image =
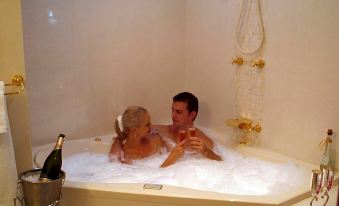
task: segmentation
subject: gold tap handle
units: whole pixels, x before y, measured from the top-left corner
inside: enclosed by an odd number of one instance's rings
[[[261,69],[264,68],[265,64],[265,61],[261,59],[258,60],[254,61],[251,63],[252,68],[253,67],[256,68],[256,67]]]
[[[23,92],[25,88],[24,82],[24,78],[20,75],[15,75],[12,79],[12,83],[6,83],[5,86],[18,86],[22,87],[18,90],[14,92],[6,92],[5,95],[12,95],[19,94]]]
[[[229,126],[240,129],[246,131],[250,132],[254,131],[258,133],[260,133],[262,129],[261,125],[257,123],[255,126],[251,126],[254,125],[252,120],[249,120],[251,119],[240,117],[242,118],[230,119],[226,120],[225,123]]]
[[[262,129],[261,125],[258,124],[256,125],[253,127],[252,126],[252,130],[253,130],[258,133],[260,133]]]
[[[237,58],[232,58],[231,61],[232,65],[233,64],[243,65],[244,61],[245,60],[241,57],[235,57]]]

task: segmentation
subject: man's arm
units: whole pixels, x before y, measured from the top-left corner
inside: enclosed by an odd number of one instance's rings
[[[212,146],[212,147],[208,146],[208,144],[211,144],[211,143],[206,142],[207,139],[202,139],[204,138],[197,136],[199,137],[189,137],[189,144],[192,149],[198,153],[202,154],[204,156],[209,159],[220,161],[222,160],[222,158],[214,152],[212,148],[213,146],[213,142],[210,138],[209,140],[212,142]]]
[[[201,154],[204,156],[209,159],[214,160],[221,161],[222,159],[220,156],[215,153],[214,152],[214,151],[208,148]]]
[[[151,127],[152,131],[153,129],[159,132],[164,134],[168,134],[169,132],[168,125],[152,125]]]
[[[213,140],[203,133],[201,130],[197,129],[196,128],[197,132],[197,137],[201,139],[206,146],[207,147],[211,149],[213,149],[214,145],[214,144]]]

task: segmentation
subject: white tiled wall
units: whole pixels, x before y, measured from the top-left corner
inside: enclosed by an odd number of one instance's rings
[[[71,138],[81,138],[113,133],[113,120],[118,115],[129,105],[141,105],[148,108],[155,122],[170,122],[170,107],[173,96],[184,88],[184,79],[183,74],[185,63],[185,47],[184,42],[186,1],[177,0],[172,1],[164,0],[119,0],[115,1],[107,0],[99,1],[81,0],[42,1],[24,0],[23,7],[24,41],[28,91],[29,95],[30,118],[33,146],[54,141],[59,132],[64,132]]]
[[[263,71],[264,80],[263,107],[263,130],[261,136],[261,145],[266,147],[291,156],[317,164],[319,163],[322,152],[317,145],[326,135],[327,128],[333,128],[335,132],[339,133],[339,73],[339,26],[337,22],[339,15],[337,11],[339,4],[337,0],[319,1],[314,0],[280,1],[261,0],[261,8],[265,32],[265,40],[263,49],[260,57],[266,61],[266,65]],[[235,75],[237,67],[230,64],[230,59],[240,54],[235,44],[235,33],[242,1],[202,0],[187,0],[186,42],[187,46],[186,79],[187,88],[195,92],[203,103],[202,110],[203,117],[198,118],[198,122],[219,131],[232,134],[233,130],[225,127],[224,120],[235,117],[236,113],[235,105]],[[339,146],[338,135],[336,135],[334,143],[336,148],[336,159],[339,160]]]
[[[88,137],[112,132],[113,118],[122,112],[125,107],[132,104],[142,104],[150,110],[154,122],[161,123],[170,122],[170,105],[172,96],[178,92],[187,89],[197,95],[200,100],[200,111],[197,121],[200,125],[231,135],[233,131],[225,126],[224,121],[236,115],[235,92],[235,73],[236,67],[230,64],[230,59],[240,54],[235,45],[235,31],[240,10],[241,0],[123,0],[117,1],[105,0],[99,1],[81,0],[24,0],[23,5],[24,41],[32,136],[33,146],[53,141],[59,132],[66,132],[72,138]],[[263,146],[291,156],[317,164],[322,156],[318,144],[325,135],[327,129],[332,128],[339,133],[339,94],[338,90],[339,86],[339,24],[338,1],[296,0],[275,1],[261,0],[261,7],[265,31],[265,41],[261,56],[267,62],[263,72],[264,77],[263,128],[261,140]],[[335,140],[334,145],[339,149],[339,141]]]

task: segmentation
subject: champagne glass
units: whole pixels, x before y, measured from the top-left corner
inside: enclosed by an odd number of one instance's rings
[[[311,189],[312,195],[318,195],[321,190],[322,186],[322,182],[323,178],[322,171],[315,169],[313,171],[312,169],[312,174]]]
[[[194,127],[190,127],[189,129],[188,127],[188,130],[190,137],[196,137],[196,129]]]
[[[313,204],[313,200],[318,201],[318,197],[317,197],[322,187],[322,171],[320,170],[315,169],[313,170],[312,171],[311,188],[311,192],[313,197],[310,203],[310,206],[314,205]]]
[[[184,141],[187,137],[187,132],[184,130],[180,130],[179,133],[179,139],[178,137],[179,141],[180,142]]]
[[[332,187],[334,176],[334,171],[332,170],[328,170],[328,179],[327,183],[328,181],[327,185],[327,189],[329,192]]]

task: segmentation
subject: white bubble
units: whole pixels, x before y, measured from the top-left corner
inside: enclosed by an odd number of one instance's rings
[[[222,156],[223,161],[215,161],[209,160],[197,154],[186,155],[174,164],[166,168],[158,168],[166,158],[168,154],[155,155],[145,159],[134,161],[132,165],[123,164],[119,162],[110,162],[107,154],[82,153],[71,156],[63,160],[63,169],[67,174],[67,180],[85,182],[112,183],[150,183],[163,184],[216,192],[241,195],[254,195],[258,196],[283,192],[300,185],[303,178],[303,174],[300,168],[292,162],[276,163],[262,160],[252,157],[245,157],[235,150],[216,144],[217,153]]]

